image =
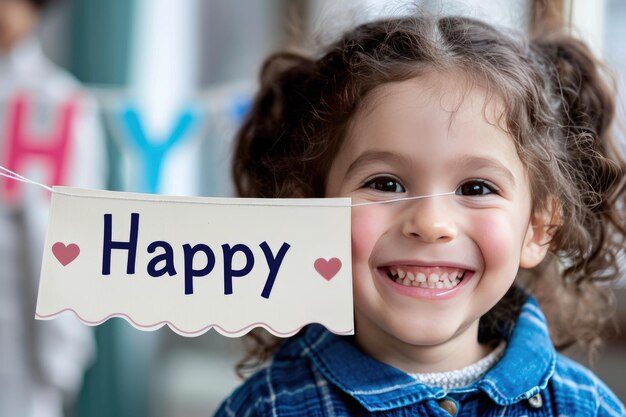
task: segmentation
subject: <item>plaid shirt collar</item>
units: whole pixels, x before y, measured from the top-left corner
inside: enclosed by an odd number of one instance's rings
[[[445,397],[445,392],[440,388],[433,388],[425,386],[403,371],[380,362],[364,354],[344,337],[336,336],[319,325],[313,325],[308,327],[302,339],[302,354],[308,356],[324,376],[346,393],[356,399],[369,411],[386,410],[419,402],[428,399],[439,399]],[[507,349],[499,362],[478,381],[470,386],[450,391],[458,393],[469,393],[479,390],[485,393],[498,405],[509,405],[531,397],[546,387],[555,369],[556,353],[549,337],[545,319],[534,299],[530,298],[523,307],[517,323],[507,342]]]

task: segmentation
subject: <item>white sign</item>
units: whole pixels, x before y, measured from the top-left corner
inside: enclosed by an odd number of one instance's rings
[[[97,325],[112,317],[122,317],[141,330],[154,330],[166,324],[181,336],[197,336],[212,328],[224,335],[234,337],[243,335],[255,327],[264,327],[274,335],[286,337],[294,334],[306,324],[319,322],[334,333],[348,335],[354,332],[353,318],[350,231],[350,199],[242,199],[175,197],[59,187],[54,187],[36,311],[36,319],[51,319],[65,311],[72,311],[86,324]]]

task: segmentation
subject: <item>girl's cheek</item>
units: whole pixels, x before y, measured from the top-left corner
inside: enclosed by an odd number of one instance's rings
[[[352,209],[352,243],[353,261],[367,261],[369,258],[376,243],[380,237],[386,230],[385,221],[386,215],[377,207],[360,207]],[[352,265],[356,268],[359,265]]]
[[[519,227],[506,215],[492,215],[486,214],[475,218],[472,223],[476,231],[475,238],[484,259],[486,263],[491,264],[491,266],[503,264],[509,262],[515,254],[519,254],[519,250],[521,247],[523,236],[518,229]]]

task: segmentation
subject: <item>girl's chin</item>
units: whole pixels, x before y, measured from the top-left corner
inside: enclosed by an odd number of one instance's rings
[[[424,323],[414,323],[408,328],[399,329],[393,332],[393,337],[407,346],[412,346],[416,348],[422,348],[439,346],[445,344],[456,337],[458,332],[458,328],[450,323],[444,323],[438,322]]]
[[[462,368],[480,359],[480,357],[475,357],[480,350],[476,334],[460,334],[452,328],[440,325],[431,325],[417,326],[411,329],[399,329],[395,331],[391,330],[387,335],[388,339],[377,335],[367,335],[360,332],[357,321],[356,340],[361,349],[368,353],[376,359],[409,373],[426,372],[439,372]],[[469,343],[464,339],[468,337]],[[455,339],[460,343],[454,343]]]
[[[366,343],[370,340],[375,340],[377,344],[383,340],[389,345],[403,346],[405,348],[423,348],[441,346],[459,338],[467,339],[470,343],[477,340],[477,320],[475,325],[463,323],[460,317],[433,314],[424,312],[424,316],[430,316],[426,318],[420,317],[418,313],[410,320],[398,320],[388,317],[384,321],[380,321],[371,328],[360,320],[357,313],[356,320],[356,334],[358,339]],[[433,315],[440,316],[433,319]]]

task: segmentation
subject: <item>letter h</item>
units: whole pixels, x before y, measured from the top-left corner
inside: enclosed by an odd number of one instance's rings
[[[59,117],[54,130],[49,136],[47,140],[35,139],[27,132],[26,125],[29,118],[29,103],[25,96],[18,95],[10,103],[8,112],[6,146],[5,152],[6,158],[6,168],[19,173],[23,168],[27,161],[37,158],[41,161],[45,161],[50,168],[51,176],[45,181],[50,185],[59,185],[64,183],[67,165],[68,150],[72,133],[72,128],[76,107],[74,99],[70,100],[60,106]],[[14,202],[18,200],[18,183],[14,181],[5,179],[3,186],[7,201]]]
[[[120,249],[128,251],[127,266],[127,274],[135,274],[135,264],[137,248],[139,213],[131,213],[131,224],[130,237],[128,242],[120,241],[112,241],[112,214],[104,214],[104,231],[103,252],[102,275],[110,275],[111,263],[111,253],[113,249]]]

